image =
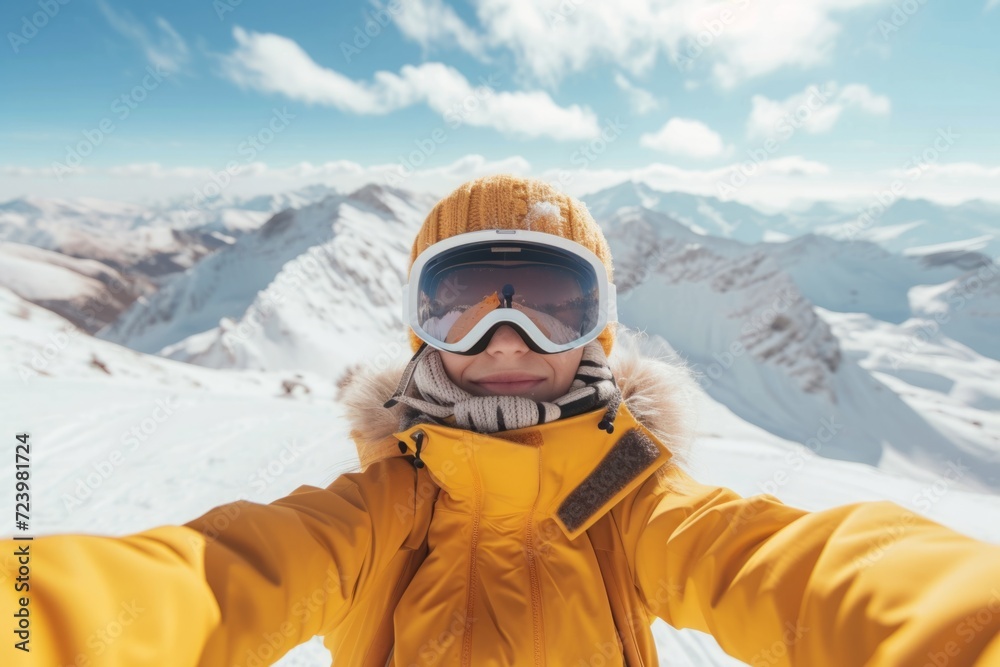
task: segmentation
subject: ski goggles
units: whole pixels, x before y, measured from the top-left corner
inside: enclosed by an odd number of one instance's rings
[[[606,267],[595,254],[580,244],[553,234],[524,230],[492,229],[455,235],[432,245],[418,256],[411,267],[409,282],[403,286],[403,319],[421,339],[433,347],[457,354],[472,355],[483,352],[500,325],[510,325],[534,352],[552,354],[577,348],[595,339],[609,322],[617,322],[615,285],[608,280]]]

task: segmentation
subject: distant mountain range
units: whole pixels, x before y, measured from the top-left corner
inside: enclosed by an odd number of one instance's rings
[[[982,201],[973,201],[954,206],[947,206],[920,199],[897,199],[883,210],[874,199],[869,206],[858,209],[848,209],[826,202],[818,202],[805,211],[776,214],[766,214],[738,202],[724,202],[714,197],[678,192],[660,192],[641,182],[629,181],[583,197],[595,218],[605,218],[624,206],[640,206],[649,210],[666,214],[696,233],[734,239],[745,242],[778,241],[812,232],[847,241],[872,241],[893,252],[915,252],[919,254],[947,249],[976,250],[995,258],[1000,256],[1000,205]],[[955,244],[941,249],[929,248],[940,244]]]

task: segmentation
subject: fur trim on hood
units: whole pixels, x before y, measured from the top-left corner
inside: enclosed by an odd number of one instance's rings
[[[673,350],[663,343],[645,345],[654,348],[648,351],[640,349],[648,342],[645,335],[626,328],[619,324],[616,331],[616,340],[609,363],[625,404],[636,420],[660,440],[674,454],[668,464],[671,468],[684,460],[694,424],[697,389],[690,371]],[[351,436],[355,443],[363,470],[373,463],[400,454],[394,433],[400,431],[401,404],[386,409],[383,404],[391,398],[410,355],[393,361],[384,368],[373,368],[371,364],[358,364],[348,369],[338,382],[339,391],[337,398],[345,408]],[[491,434],[503,438],[503,432]]]

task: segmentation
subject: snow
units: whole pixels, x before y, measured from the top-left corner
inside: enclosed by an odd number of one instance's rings
[[[952,439],[966,442],[969,447],[985,456],[1000,458],[1000,384],[996,380],[1000,375],[1000,362],[980,355],[973,350],[946,337],[928,340],[911,354],[912,336],[907,323],[900,325],[882,322],[861,313],[845,314],[816,309],[832,327],[847,355],[855,360],[918,412],[926,417],[929,423]]]
[[[45,200],[34,198],[23,198],[0,204],[0,239],[60,252],[66,255],[100,261],[115,269],[135,269],[152,279],[193,266],[199,259],[225,242],[227,237],[237,237],[259,227],[269,216],[269,212],[238,208],[194,209],[188,206],[145,206],[85,198],[73,200]]]
[[[534,203],[528,211],[524,219],[527,229],[531,230],[531,225],[537,221],[543,220],[549,218],[559,221],[561,213],[558,203],[543,201]]]
[[[865,210],[828,202],[817,202],[804,211],[764,212],[736,202],[722,201],[714,197],[656,190],[644,183],[628,181],[585,196],[584,200],[596,219],[606,219],[624,207],[635,206],[668,215],[676,221],[699,233],[751,243],[774,240],[776,233],[794,237],[811,232],[842,240],[875,243],[892,252],[905,254],[912,249],[942,245],[947,249],[978,250],[992,257],[1000,256],[1000,235],[997,224],[1000,214],[1000,205],[975,200],[952,207],[917,199],[899,199],[883,211],[864,216]]]
[[[258,230],[214,254],[168,284],[147,302],[137,303],[100,336],[134,349],[210,366],[232,368],[299,368],[319,366],[333,372],[342,367],[343,350],[374,352],[370,333],[401,324],[399,303],[409,245],[430,203],[427,197],[412,198],[372,185],[349,195],[329,197],[304,208],[278,213]],[[238,335],[228,335],[218,328],[223,317],[232,320]],[[301,337],[291,346],[285,335]]]
[[[908,293],[908,299],[913,317],[910,323],[915,333],[906,352],[922,345],[925,340],[943,335],[968,346],[983,355],[1000,360],[1000,338],[997,334],[997,322],[1000,315],[1000,265],[990,263],[964,273],[955,279],[936,285],[914,286]]]
[[[980,250],[986,247],[993,237],[989,235],[985,235],[974,238],[923,246],[911,247],[907,248],[902,251],[902,255],[911,256],[929,255],[943,252],[962,251],[975,251]]]
[[[816,260],[824,246],[844,244],[819,237],[803,237],[793,241],[805,258],[796,264],[782,258],[788,249],[745,245],[716,238],[704,238],[699,245],[659,214],[628,207],[603,223],[618,267],[638,267],[638,274],[619,272],[619,317],[630,325],[663,336],[698,371],[703,388],[742,419],[787,440],[811,444],[825,457],[864,463],[928,482],[939,479],[948,460],[961,460],[972,469],[958,483],[967,490],[1000,490],[1000,459],[994,438],[996,431],[944,430],[842,351],[841,344],[800,286],[833,298],[837,291],[823,292],[804,270],[811,266],[838,281],[837,265]],[[867,282],[885,298],[906,298],[904,289],[881,289],[873,277],[883,276],[886,285],[895,286],[894,265],[906,285],[907,274],[920,268],[911,261],[888,256],[884,268],[873,260],[864,260],[872,269],[854,280],[859,289]],[[875,299],[870,309],[884,315],[893,309],[880,307]],[[797,282],[795,271],[780,269],[782,263],[804,272]],[[842,282],[849,282],[853,273],[845,269]]]
[[[47,300],[67,300],[83,296],[98,296],[104,287],[96,280],[81,275],[77,272],[63,266],[45,262],[41,250],[18,244],[6,244],[0,248],[0,285],[4,285],[30,301]],[[56,253],[47,253],[52,256],[63,257]],[[21,251],[26,248],[28,252]]]

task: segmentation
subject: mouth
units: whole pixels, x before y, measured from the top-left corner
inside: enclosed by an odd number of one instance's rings
[[[508,394],[519,393],[533,388],[544,381],[544,378],[540,378],[522,373],[498,373],[472,382],[494,394]]]

